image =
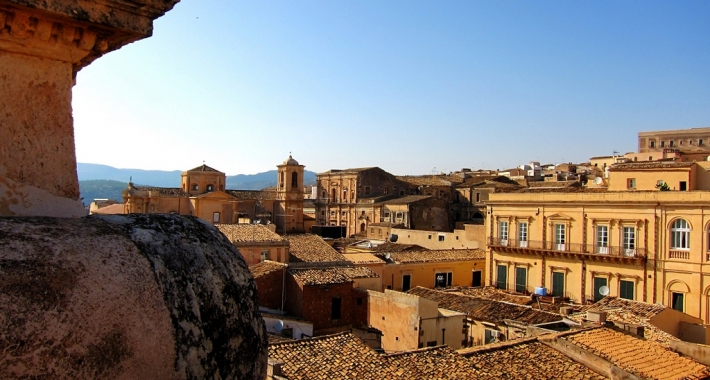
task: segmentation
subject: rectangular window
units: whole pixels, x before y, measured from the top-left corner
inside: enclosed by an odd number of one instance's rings
[[[704,145],[704,141],[703,139],[699,139],[698,144],[699,146],[703,146]]]
[[[499,289],[507,289],[507,266],[503,265],[498,265],[497,268],[497,274],[496,287]]]
[[[684,312],[684,295],[683,293],[673,292],[671,295],[672,308],[679,311]]]
[[[519,293],[525,293],[527,284],[527,268],[523,267],[516,267],[515,291]]]
[[[502,221],[500,222],[499,223],[499,234],[500,242],[502,245],[506,245],[508,240],[508,222],[506,221]]]
[[[687,191],[687,182],[685,181],[680,181],[679,186],[679,191]]]
[[[482,285],[482,271],[473,271],[472,274],[472,287],[481,287]]]
[[[478,191],[476,194],[476,201],[477,203],[480,202],[480,194]]]
[[[630,189],[635,189],[636,187],[636,183],[635,178],[628,178],[627,181],[627,188]]]
[[[604,225],[600,225],[596,227],[596,253],[603,254],[608,254],[608,226]]]
[[[364,190],[364,194],[368,195],[370,194],[370,190],[371,190],[370,186],[365,186]]]
[[[411,289],[411,275],[409,274],[404,274],[402,278],[402,291],[405,292]]]
[[[566,225],[562,224],[555,224],[554,229],[555,237],[554,235],[555,247],[556,250],[564,251],[566,248]]]
[[[452,285],[452,272],[440,272],[435,274],[435,287],[441,288],[442,287],[448,287]]]
[[[498,341],[499,331],[485,329],[484,338],[484,344],[488,344],[493,343]]]
[[[261,250],[261,254],[260,261],[262,262],[270,259],[269,254],[269,250]]]
[[[633,256],[635,253],[635,227],[623,227],[623,235],[622,240],[623,238],[622,244],[623,254],[626,256]]]
[[[601,294],[602,293],[601,289],[604,287],[607,287],[608,281],[607,283],[607,278],[603,277],[594,277],[593,280],[593,292],[594,302],[597,302],[606,296]]]
[[[438,241],[443,242],[445,240],[445,236],[443,235],[439,235],[438,237]]]
[[[390,217],[390,213],[389,211],[385,211],[384,216],[385,218],[389,218]]]
[[[371,228],[370,233],[374,235],[374,228]]]
[[[620,283],[620,293],[619,297],[623,299],[634,300],[634,294],[635,294],[634,290],[635,282],[626,280],[621,280]]]
[[[523,248],[527,248],[528,236],[528,223],[526,222],[519,222],[518,225],[518,236],[519,246]]]
[[[565,279],[565,272],[552,272],[552,297],[564,297]]]
[[[378,236],[380,236],[381,238],[382,234],[382,229],[380,228],[378,228]]]
[[[389,192],[389,187],[385,187],[383,192],[385,193],[383,194],[388,194]]]
[[[347,212],[346,211],[342,211],[341,214],[342,216],[346,216],[347,214]]]
[[[341,319],[341,303],[342,299],[339,297],[333,297],[331,303],[331,319],[333,320],[337,320]]]
[[[214,212],[213,215],[213,223],[219,223],[220,221],[220,213],[218,212]]]

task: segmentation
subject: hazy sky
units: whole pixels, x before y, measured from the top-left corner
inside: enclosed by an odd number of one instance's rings
[[[73,94],[77,161],[126,168],[186,170],[204,162],[231,175],[270,171],[290,154],[309,170],[320,172],[335,168],[378,166],[395,174],[420,174],[469,168],[508,168],[533,160],[545,163],[580,162],[595,156],[635,150],[638,131],[710,126],[710,1],[398,1],[394,0],[320,1],[245,1],[183,0],[169,13],[155,22],[154,36],[104,56],[79,72]]]

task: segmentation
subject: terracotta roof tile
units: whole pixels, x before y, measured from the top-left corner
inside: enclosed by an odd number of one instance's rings
[[[506,319],[532,325],[550,322],[561,321],[563,318],[558,314],[548,312],[535,309],[528,306],[514,304],[452,293],[420,287],[416,287],[407,292],[408,293],[438,302],[440,308],[448,309],[465,313],[473,319],[491,322],[500,324]]]
[[[283,237],[289,241],[290,247],[289,246],[290,261],[295,262],[328,262],[347,261],[343,255],[338,252],[324,241],[321,237],[311,234],[302,234],[300,235],[287,235]]]
[[[600,310],[604,311],[621,309],[625,311],[633,313],[639,317],[648,319],[652,318],[667,308],[667,306],[658,303],[653,304],[624,299],[612,296],[608,296],[591,305],[586,305],[580,309],[580,312],[585,312],[588,310]]]
[[[628,163],[620,163],[611,165],[609,169],[611,171],[626,171],[647,170],[668,169],[672,169],[689,168],[696,164],[693,162],[678,162],[672,161],[668,162],[660,161],[644,161],[646,162]]]
[[[339,268],[341,272],[351,279],[364,278],[376,278],[381,277],[377,273],[366,267],[342,267],[344,268]]]
[[[357,254],[344,254],[344,257],[349,261],[356,265],[361,264],[359,265],[366,264],[384,264],[384,261],[378,257],[372,254],[366,253],[359,253]]]
[[[406,244],[386,242],[387,243],[380,244],[373,248],[373,252],[381,252],[385,253],[387,252],[394,253],[392,252],[413,251],[427,251],[427,249],[418,245],[414,244]]]
[[[301,269],[290,268],[290,272],[296,280],[298,282],[302,285],[315,285],[338,284],[352,282],[352,279],[345,274],[340,268],[323,268]]]
[[[266,226],[257,224],[258,225],[244,224],[217,224],[216,226],[232,243],[255,242],[283,242],[284,238],[268,229]]]
[[[397,179],[412,185],[419,186],[451,186],[451,185],[463,182],[462,178],[458,176],[434,175],[425,175],[423,176],[396,176]]]
[[[505,378],[510,379],[606,379],[600,375],[583,365],[578,363],[556,350],[535,340],[526,339],[518,341],[507,342],[499,345],[488,345],[480,348],[459,350],[479,371],[497,379]]]
[[[132,188],[136,191],[143,191],[156,192],[159,196],[170,197],[186,197],[190,195],[181,189],[183,188],[152,187],[146,186],[135,186]]]
[[[266,260],[248,267],[254,278],[258,278],[266,275],[273,272],[281,270],[288,265],[285,264],[268,260]]]
[[[313,380],[352,379],[391,379],[400,377],[395,366],[387,363],[374,351],[350,333],[342,333],[292,342],[273,344],[268,347],[269,358],[283,362],[283,376],[291,380],[308,379]]]
[[[585,330],[565,336],[565,340],[572,342],[611,362],[621,368],[642,378],[665,379],[703,379],[710,376],[710,370],[703,365],[669,350],[656,343],[645,340],[607,328],[595,328],[589,330]]]
[[[210,172],[223,173],[211,167],[204,164],[202,165],[186,171],[189,172]]]
[[[277,200],[278,196],[276,191],[250,190],[225,190],[225,194],[226,193],[236,198],[241,199],[245,199],[272,200]]]
[[[581,183],[577,181],[531,181],[527,184],[531,188],[561,188],[576,187],[580,187]]]
[[[383,355],[382,359],[399,370],[404,378],[413,379],[462,379],[473,378],[480,379],[486,377],[477,372],[471,362],[464,357],[458,354],[453,350],[446,346],[433,347],[393,354]]]
[[[438,250],[416,251],[408,251],[394,252],[378,251],[378,253],[390,253],[390,260],[400,264],[412,263],[435,262],[460,261],[481,260],[485,260],[485,251],[478,249],[456,249],[454,250]]]
[[[490,286],[483,287],[453,287],[445,289],[444,292],[457,293],[474,297],[506,302],[529,306],[533,308],[559,314],[561,306],[567,306],[564,304],[553,304],[542,302],[535,302],[532,296],[528,295],[512,294],[509,292]]]

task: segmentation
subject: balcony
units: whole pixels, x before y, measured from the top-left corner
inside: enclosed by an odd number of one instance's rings
[[[646,248],[637,248],[631,249],[618,246],[607,246],[603,247],[592,244],[583,244],[557,243],[546,241],[522,240],[511,239],[489,238],[488,246],[492,248],[512,253],[533,254],[537,255],[542,254],[551,254],[563,256],[578,255],[583,255],[595,259],[605,259],[630,260],[645,259],[647,255]]]

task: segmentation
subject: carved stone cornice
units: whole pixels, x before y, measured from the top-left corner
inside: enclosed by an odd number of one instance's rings
[[[97,58],[106,53],[117,49],[127,44],[152,35],[153,20],[172,8],[180,0],[93,0],[46,0],[41,2],[26,0],[0,0],[0,50],[32,56],[57,60],[72,63],[74,74]]]

